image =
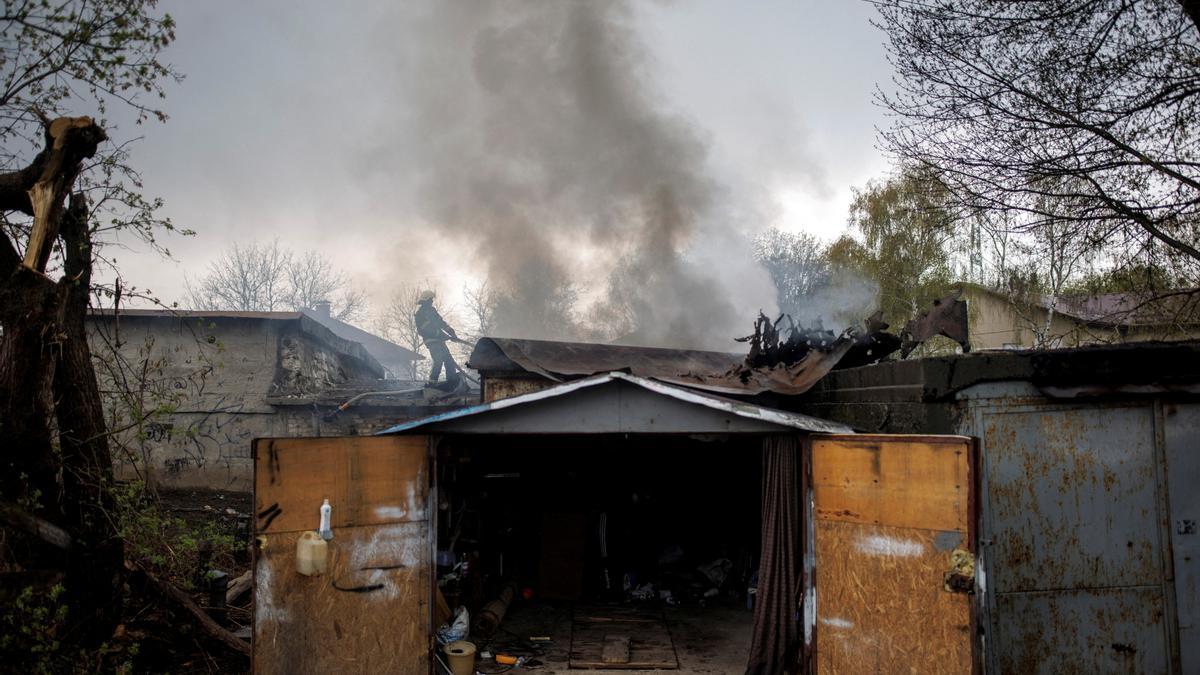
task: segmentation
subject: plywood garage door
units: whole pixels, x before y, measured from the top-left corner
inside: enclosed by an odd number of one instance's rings
[[[255,673],[424,673],[429,671],[430,627],[430,530],[428,517],[429,447],[425,436],[391,436],[299,439],[258,439],[254,445],[257,550],[255,556],[255,619],[253,669]],[[318,529],[320,506],[327,497],[331,502],[334,537],[330,545],[330,567],[327,575],[311,577],[300,575],[295,568],[296,543],[302,532]]]
[[[805,627],[819,673],[971,673],[975,662],[971,594],[974,584],[974,514],[975,446],[970,438],[956,437],[866,436],[815,437],[810,444],[809,473],[814,509],[808,520],[810,555],[806,598],[813,606]]]

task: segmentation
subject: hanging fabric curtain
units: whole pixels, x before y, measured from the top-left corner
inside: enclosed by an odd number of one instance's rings
[[[762,536],[753,633],[746,675],[779,675],[794,672],[799,660],[799,624],[798,617],[800,578],[801,497],[799,442],[794,435],[767,436],[763,442],[762,505]]]

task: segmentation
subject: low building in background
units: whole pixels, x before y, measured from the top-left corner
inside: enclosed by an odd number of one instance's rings
[[[396,364],[412,352],[365,332],[362,342],[344,338],[307,313],[143,310],[95,311],[89,317],[89,337],[113,442],[118,477],[125,480],[142,479],[157,486],[249,491],[252,485],[251,441],[256,437],[346,435],[368,434],[404,419],[422,417],[477,402],[478,391],[451,394],[423,388],[422,383],[388,378],[388,370],[374,354],[381,354]]]
[[[1040,295],[1018,297],[1004,291],[973,284],[962,284],[962,296],[969,304],[969,339],[972,350],[1051,348],[1132,342],[1193,340],[1200,339],[1200,291],[1163,293],[1156,296],[1134,293],[1118,293],[1062,296],[1056,299]]]

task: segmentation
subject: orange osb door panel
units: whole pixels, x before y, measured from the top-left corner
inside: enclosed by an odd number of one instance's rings
[[[255,470],[255,526],[253,671],[258,674],[275,673],[430,672],[430,599],[429,440],[423,436],[257,439],[254,444]],[[305,532],[318,529],[322,500],[330,499],[333,539],[328,542],[327,573],[308,577],[296,571],[297,541]]]
[[[811,651],[809,659],[819,673],[971,673],[976,659],[973,634],[975,449],[972,439],[960,437],[900,436],[818,436],[811,439],[808,472],[814,508],[807,519],[809,555],[806,586],[806,641]]]

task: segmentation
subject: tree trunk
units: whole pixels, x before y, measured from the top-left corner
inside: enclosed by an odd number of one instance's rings
[[[80,544],[79,553],[68,558],[67,585],[72,607],[86,608],[90,615],[77,618],[89,621],[94,618],[101,638],[106,637],[120,614],[120,593],[124,580],[124,561],[123,548],[115,526],[112,490],[113,478],[112,462],[99,389],[86,336],[86,315],[89,302],[92,259],[88,228],[86,199],[78,193],[71,196],[71,204],[61,220],[65,276],[60,282],[62,301],[60,307],[61,347],[53,381],[62,465],[62,501],[65,523]]]
[[[0,326],[4,327],[0,340],[0,468],[0,489],[4,498],[24,504],[52,522],[61,522],[61,511],[57,508],[59,494],[57,457],[52,451],[51,421],[54,417],[51,388],[55,365],[59,295],[56,286],[41,274],[18,265],[10,269],[0,291]]]
[[[95,645],[112,634],[113,621],[119,614],[124,571],[122,542],[116,532],[112,499],[112,468],[99,390],[86,339],[86,322],[92,261],[86,202],[82,195],[72,195],[70,210],[62,208],[85,158],[92,156],[105,134],[90,118],[60,118],[46,124],[46,146],[27,168],[0,176],[0,210],[16,210],[35,216],[24,255],[19,254],[12,241],[0,231],[0,470],[0,496],[30,510],[32,515],[66,530],[75,544],[65,551],[33,539],[22,563],[64,570],[72,639],[83,645]],[[44,274],[55,242],[61,240],[65,275],[57,284]]]

